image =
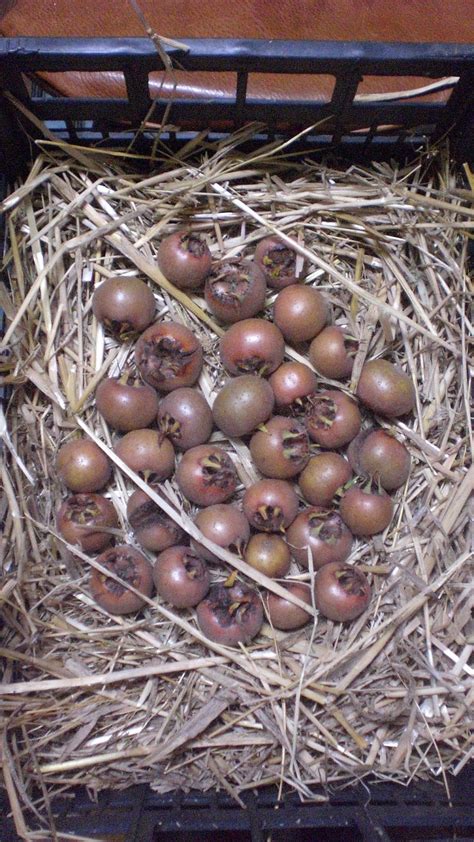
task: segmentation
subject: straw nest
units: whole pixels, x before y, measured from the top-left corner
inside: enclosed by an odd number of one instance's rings
[[[1,302],[8,322],[1,352],[3,379],[9,390],[2,421],[3,563],[1,599],[4,672],[1,692],[3,721],[3,776],[19,826],[25,807],[46,816],[49,797],[72,785],[116,788],[147,781],[158,793],[181,788],[223,788],[235,798],[246,789],[275,784],[280,792],[290,785],[305,798],[324,797],[325,788],[371,776],[407,783],[415,778],[443,779],[448,770],[458,773],[470,758],[469,708],[472,703],[469,524],[473,469],[469,464],[470,442],[467,344],[469,335],[467,246],[474,224],[473,196],[442,150],[421,158],[402,171],[387,164],[335,170],[271,146],[247,157],[238,152],[243,133],[222,146],[186,147],[177,157],[162,151],[145,176],[133,158],[44,144],[26,180],[5,201],[7,236],[6,266],[10,287],[1,286]],[[360,342],[351,390],[367,354],[402,361],[418,385],[416,410],[408,420],[380,424],[397,432],[410,449],[413,467],[408,483],[395,494],[396,514],[386,534],[356,542],[350,559],[368,573],[374,591],[369,610],[352,624],[342,625],[318,617],[298,633],[277,632],[267,623],[252,645],[233,650],[206,642],[197,627],[193,611],[176,611],[154,597],[137,616],[114,617],[99,608],[89,596],[88,577],[95,560],[59,543],[54,514],[65,494],[54,469],[57,449],[77,431],[99,442],[116,463],[115,478],[107,490],[120,515],[125,540],[134,543],[125,517],[126,499],[141,478],[119,467],[111,448],[115,436],[94,410],[94,391],[103,376],[120,372],[133,358],[133,344],[118,345],[94,320],[91,309],[92,291],[102,279],[126,273],[147,279],[156,294],[158,315],[187,323],[204,343],[206,362],[199,384],[210,401],[222,378],[216,351],[222,328],[214,323],[199,294],[190,298],[172,287],[158,271],[155,257],[161,237],[185,222],[206,235],[215,258],[252,253],[258,239],[277,231],[308,261],[307,281],[327,293],[334,321],[351,325]],[[245,444],[215,432],[212,439],[223,443],[235,458],[243,489],[256,476]],[[156,498],[166,510],[175,505],[182,523],[191,534],[193,511],[172,482],[164,483]],[[239,558],[221,551],[222,567],[212,570],[215,577],[235,566],[241,576],[278,591],[279,586],[246,567]],[[294,566],[293,577],[309,578]]]

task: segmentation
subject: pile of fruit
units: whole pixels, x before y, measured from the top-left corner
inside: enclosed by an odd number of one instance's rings
[[[135,339],[135,366],[100,382],[95,395],[97,411],[118,436],[113,448],[116,456],[154,488],[173,476],[181,494],[197,511],[193,521],[207,541],[234,553],[256,570],[283,583],[289,598],[261,591],[228,571],[212,584],[209,565],[220,559],[195,538],[189,543],[177,517],[171,518],[139,487],[128,499],[127,516],[136,542],[148,555],[117,539],[118,517],[112,502],[100,494],[112,476],[112,463],[102,449],[88,438],[73,438],[58,449],[57,473],[71,493],[57,511],[57,529],[65,541],[98,558],[90,579],[90,592],[98,604],[113,615],[138,611],[153,592],[178,609],[195,607],[199,628],[210,640],[228,645],[246,643],[259,633],[264,617],[276,628],[288,631],[302,627],[312,617],[301,605],[313,605],[326,617],[337,622],[351,621],[367,609],[372,593],[364,572],[348,562],[355,536],[365,539],[385,531],[391,522],[395,505],[389,493],[404,485],[410,472],[410,455],[404,444],[374,421],[374,416],[390,420],[412,412],[416,398],[412,379],[400,367],[381,357],[364,362],[354,396],[348,388],[358,343],[343,325],[330,325],[329,305],[321,291],[304,283],[304,262],[276,236],[260,240],[252,260],[238,258],[214,263],[207,245],[200,235],[180,230],[162,240],[157,261],[166,278],[186,293],[202,287],[209,311],[226,327],[219,344],[220,363],[228,378],[216,394],[212,407],[197,385],[203,364],[203,348],[198,338],[185,324],[156,318],[155,299],[149,285],[137,278],[109,278],[96,287],[92,304],[95,317],[109,334],[123,341]],[[246,488],[239,508],[235,498],[240,481],[234,462],[224,447],[209,440],[215,427],[230,439],[244,439],[260,479]],[[268,287],[276,292],[271,319],[258,316],[265,307]],[[285,342],[297,349],[309,362],[285,361]],[[293,561],[311,575],[285,581]],[[327,382],[325,387],[318,386],[318,374]],[[154,565],[147,558],[156,553]]]

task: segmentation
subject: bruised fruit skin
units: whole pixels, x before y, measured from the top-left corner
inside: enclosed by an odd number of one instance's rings
[[[335,325],[331,325],[324,328],[312,341],[308,353],[310,361],[319,373],[325,377],[337,380],[345,379],[351,375],[355,356],[358,346],[357,341],[348,335],[344,329]]]
[[[177,467],[175,476],[177,484],[182,494],[191,502],[201,506],[208,506],[213,504],[225,502],[234,494],[239,482],[238,476],[232,460],[223,448],[213,445],[201,445],[190,449],[184,453]]]
[[[153,579],[158,594],[173,606],[177,608],[188,608],[197,605],[206,595],[210,586],[210,577],[208,569],[203,559],[197,556],[193,550],[186,546],[181,545],[168,548],[157,557],[153,569]]]
[[[85,553],[93,553],[100,552],[111,543],[113,536],[108,532],[101,531],[105,529],[118,529],[119,525],[117,513],[111,501],[98,494],[90,493],[70,495],[62,504],[57,512],[56,521],[57,529],[67,542],[73,544],[78,544]]]
[[[127,504],[127,517],[137,542],[144,548],[151,551],[160,552],[171,546],[178,544],[184,539],[184,533],[180,526],[159,508],[142,489],[136,489],[129,498]]]
[[[155,316],[156,304],[152,291],[144,281],[134,277],[128,278],[111,278],[104,281],[95,290],[92,301],[92,308],[95,318],[102,323],[106,329],[119,339],[125,341],[135,334],[139,333],[149,326]]]
[[[272,373],[283,361],[285,350],[285,343],[283,335],[277,326],[265,319],[249,318],[238,322],[230,327],[221,338],[219,348],[221,362],[228,372],[233,375],[246,374],[257,374],[261,376],[266,376]]]
[[[279,578],[283,577],[288,573],[291,563],[291,555],[288,546],[281,536],[271,533],[256,533],[249,539],[244,558],[247,564],[270,578]]]
[[[193,521],[205,537],[219,546],[242,557],[250,535],[250,526],[244,514],[232,504],[215,504],[200,510]],[[191,541],[191,545],[196,553],[205,560],[214,562],[219,560],[217,556],[193,538]]]
[[[284,243],[276,236],[271,236],[263,239],[257,245],[254,256],[255,263],[260,267],[265,277],[267,285],[272,288],[278,290],[290,285],[295,284],[301,276],[303,267],[296,274],[296,263],[297,257],[296,252]]]
[[[223,585],[216,585],[212,586],[206,598],[197,606],[196,613],[199,626],[203,634],[212,641],[229,646],[237,646],[240,642],[246,644],[260,632],[263,621],[263,607],[257,590],[238,582],[229,589]]]
[[[107,484],[112,474],[112,466],[110,460],[97,444],[87,439],[76,439],[65,444],[60,448],[57,455],[56,466],[59,476],[71,491],[78,493],[86,493],[100,490]]]
[[[293,285],[285,288],[279,292],[274,303],[273,312],[273,321],[280,329],[287,341],[295,343],[313,339],[322,329],[326,323],[328,316],[328,312],[326,300],[322,294],[311,286],[303,285]]]
[[[275,628],[286,631],[297,630],[307,624],[311,619],[311,614],[290,601],[274,593],[268,592],[265,597],[265,602],[270,621]],[[285,585],[285,589],[298,598],[310,606],[312,605],[310,589],[308,585],[296,582]]]
[[[114,450],[115,454],[124,461],[129,468],[137,473],[153,476],[154,481],[160,481],[167,478],[174,472],[175,453],[171,442],[167,439],[157,430],[147,428],[131,431],[125,434],[115,445]]]
[[[239,437],[249,433],[270,417],[274,404],[274,394],[269,382],[255,375],[241,375],[230,380],[221,388],[215,399],[212,412],[214,421],[218,428],[228,436]]]
[[[367,362],[363,366],[357,388],[357,396],[372,411],[388,418],[394,418],[407,414],[414,409],[416,401],[416,394],[412,380],[402,369],[386,360],[380,359]]]
[[[343,495],[340,502],[340,513],[344,522],[355,535],[363,537],[377,534],[384,531],[389,525],[393,517],[394,507],[393,501],[386,491],[373,481],[369,481],[363,485],[352,485]]]
[[[293,556],[303,567],[308,567],[308,548],[312,556],[314,569],[318,569],[331,561],[345,561],[351,552],[353,536],[350,530],[336,510],[322,507],[311,507],[306,509],[297,516],[287,531],[286,539],[290,547]]]
[[[290,410],[297,414],[303,412],[305,407],[306,398],[313,393],[317,385],[317,379],[315,373],[307,366],[301,363],[292,361],[284,363],[270,376],[269,381],[275,396],[275,402],[278,409],[283,410]]]
[[[151,386],[144,384],[132,384],[123,382],[118,378],[108,378],[101,381],[95,393],[96,405],[98,411],[109,425],[120,432],[125,432],[144,427],[154,421],[158,408],[158,397],[156,392]]]
[[[305,417],[307,430],[311,439],[322,447],[332,449],[341,447],[349,442],[356,436],[360,429],[362,420],[357,404],[343,392],[336,390],[326,390],[315,394],[309,400]]]
[[[200,286],[210,272],[212,261],[211,254],[206,243],[199,235],[186,231],[177,231],[163,239],[158,249],[157,258],[158,266],[168,280],[181,289],[194,289]]]
[[[363,573],[353,566],[339,562],[333,562],[320,569],[316,574],[314,587],[315,603],[317,608],[323,616],[336,622],[347,622],[355,619],[363,613],[369,605],[371,597],[371,589],[367,579]]]
[[[296,516],[298,509],[298,498],[292,485],[284,480],[267,478],[259,481],[246,489],[242,503],[244,513],[252,527],[263,532],[283,532],[292,522]]]
[[[98,605],[110,613],[119,615],[131,613],[138,610],[145,604],[145,600],[128,589],[126,585],[131,585],[147,598],[151,597],[153,586],[152,566],[146,558],[137,550],[127,545],[122,545],[107,550],[97,557],[97,562],[118,576],[124,584],[106,576],[95,568],[91,571],[90,586],[91,595]]]
[[[355,472],[360,475],[370,476],[377,480],[384,489],[388,491],[394,490],[404,485],[410,473],[411,461],[410,454],[404,444],[382,429],[363,430],[350,444],[347,452],[348,458]]]
[[[317,454],[311,458],[299,477],[298,482],[301,491],[305,498],[311,505],[320,506],[329,506],[338,490],[348,482],[352,476],[351,464],[340,454],[330,451]]]
[[[143,380],[158,390],[168,392],[181,387],[193,385],[197,380],[202,369],[203,357],[202,345],[196,336],[182,324],[171,321],[162,321],[151,325],[139,338],[135,347],[135,359],[138,370]]]
[[[252,437],[250,443],[250,449],[253,460],[257,468],[267,477],[286,479],[293,477],[300,473],[306,464],[310,455],[308,434],[303,424],[295,419],[279,416],[274,416],[259,430]]]
[[[158,426],[163,435],[169,438],[176,448],[183,451],[204,443],[209,439],[212,431],[213,423],[212,412],[203,395],[194,389],[188,387],[184,387],[172,391],[162,398],[159,404],[157,418]]]
[[[259,267],[254,263],[224,261],[215,268],[206,279],[204,294],[207,305],[212,313],[222,322],[231,324],[254,316],[263,309],[266,295],[266,287],[265,278]]]

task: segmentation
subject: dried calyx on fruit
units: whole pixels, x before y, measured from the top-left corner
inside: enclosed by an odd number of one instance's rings
[[[252,527],[260,531],[269,532],[283,532],[292,522],[296,516],[298,509],[298,498],[292,485],[284,480],[267,478],[259,481],[246,489],[242,503],[244,513]]]
[[[153,587],[152,567],[148,560],[138,551],[128,545],[122,545],[107,550],[96,559],[99,564],[116,575],[120,581],[105,575],[95,567],[92,572],[90,582],[90,588],[92,596],[99,606],[112,614],[125,614],[133,612],[142,607],[146,601],[143,597],[151,597]],[[141,593],[136,594],[128,588],[128,584]]]
[[[135,347],[135,360],[140,375],[144,381],[160,391],[171,391],[180,387],[193,385],[198,378],[202,367],[203,355],[202,345],[196,336],[185,326],[176,322],[169,321],[156,323],[147,329],[139,338]]]
[[[157,418],[158,426],[163,435],[169,438],[175,447],[183,451],[202,444],[208,440],[212,432],[213,422],[212,412],[203,395],[195,389],[185,387],[174,390],[163,397],[159,404]]]
[[[286,479],[297,475],[305,467],[310,455],[308,434],[303,424],[297,420],[283,416],[274,416],[253,435],[250,444],[251,455],[257,468],[267,477],[281,478]]]
[[[255,252],[254,258],[256,263],[263,271],[267,284],[274,289],[281,289],[285,287],[296,283],[301,276],[303,271],[303,260],[301,259],[301,267],[298,272],[296,268],[297,264],[297,253],[276,236],[271,236],[265,238],[258,243]]]
[[[158,397],[156,392],[151,386],[132,379],[128,370],[119,378],[107,378],[101,381],[95,393],[96,405],[98,411],[109,425],[118,431],[125,432],[148,426],[154,419],[158,410]]]
[[[207,597],[197,606],[196,613],[199,626],[204,635],[212,641],[234,647],[240,643],[247,643],[259,633],[263,620],[263,607],[257,591],[239,582],[230,587],[226,587],[222,584],[212,586]]]
[[[158,266],[168,280],[181,289],[194,289],[200,286],[211,270],[212,259],[208,246],[198,234],[187,231],[177,231],[163,239],[159,246],[157,256]]]
[[[92,308],[95,316],[104,326],[110,332],[122,341],[126,341],[147,328],[154,318],[156,306],[152,291],[145,282],[135,277],[110,278],[104,281],[95,290],[92,301]]]
[[[265,278],[260,268],[254,263],[246,263],[242,261],[229,261],[219,263],[207,277],[204,291],[206,303],[213,314],[224,323],[234,323],[253,316],[264,308],[266,292],[266,285]]]
[[[303,566],[308,567],[308,553],[311,554],[314,568],[318,568],[333,561],[345,561],[351,552],[353,536],[349,528],[343,521],[338,511],[319,506],[306,508],[297,516],[287,531],[286,539],[291,549],[293,557]]]
[[[329,506],[336,494],[341,492],[344,487],[350,480],[352,476],[351,464],[339,453],[331,451],[325,451],[312,456],[297,480],[302,493],[307,501],[314,506]]]
[[[269,381],[274,393],[276,405],[281,412],[285,411],[297,415],[303,414],[306,409],[308,400],[315,390],[317,385],[317,379],[315,373],[307,366],[301,363],[292,361],[284,363],[270,376]]]
[[[115,454],[132,470],[143,475],[148,478],[153,477],[153,481],[160,481],[167,478],[173,473],[175,460],[175,453],[171,442],[155,429],[146,428],[131,431],[127,433],[118,440],[114,447]]]
[[[208,569],[203,559],[196,555],[194,551],[186,546],[173,546],[163,551],[157,558],[153,570],[153,579],[158,594],[176,608],[184,608],[196,606],[207,594],[210,584],[210,577]]]
[[[242,558],[250,535],[250,526],[244,514],[232,504],[215,504],[204,508],[199,511],[194,519],[194,523],[206,538],[222,548],[226,549]],[[191,545],[197,554],[206,560],[215,562],[220,560],[213,552],[193,538],[191,541]]]
[[[362,572],[353,566],[339,562],[335,562],[322,567],[316,574],[314,587],[315,603],[318,610],[327,618],[336,622],[346,622],[356,619],[368,607],[371,596],[371,589],[366,577]]]
[[[70,544],[78,544],[85,553],[99,552],[111,543],[113,536],[110,530],[117,529],[119,525],[117,513],[111,501],[98,494],[90,493],[82,493],[69,496],[62,504],[57,512],[56,521],[58,530],[63,538]]]
[[[322,447],[333,449],[341,447],[349,442],[356,436],[360,429],[362,419],[357,404],[343,392],[336,390],[326,390],[309,397],[305,418],[306,426],[311,439]]]
[[[285,346],[283,335],[277,326],[265,319],[249,318],[238,322],[230,327],[221,338],[219,348],[221,362],[230,374],[236,375],[243,374],[257,374],[261,376],[267,376],[280,366],[284,358]]]
[[[366,481],[362,481],[349,487],[344,493],[340,502],[340,513],[342,518],[354,535],[361,536],[371,536],[383,531],[388,527],[392,519],[394,508],[392,499],[376,480],[370,479]]]
[[[224,502],[234,494],[238,484],[238,476],[231,458],[223,448],[213,445],[202,445],[186,450],[178,465],[175,476],[177,484],[181,492],[189,501],[201,506]]]

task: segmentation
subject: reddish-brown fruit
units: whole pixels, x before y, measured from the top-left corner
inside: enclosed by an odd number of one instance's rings
[[[273,235],[265,238],[258,243],[255,252],[254,258],[255,262],[261,269],[264,274],[267,285],[272,288],[279,290],[285,287],[296,283],[302,275],[303,269],[303,261],[301,260],[301,267],[297,273],[296,269],[297,257],[296,252],[279,239],[277,236]]]
[[[169,321],[162,321],[151,325],[139,338],[135,347],[135,360],[142,379],[160,391],[168,392],[181,387],[193,385],[197,380],[202,369],[203,351],[200,341],[189,329],[180,323]]]
[[[360,429],[362,419],[357,404],[343,392],[336,390],[327,390],[315,394],[309,399],[305,419],[310,438],[322,447],[331,449],[339,448],[348,443],[356,436]]]
[[[270,376],[269,381],[274,393],[276,406],[280,409],[290,409],[296,414],[304,411],[306,403],[305,399],[315,391],[317,384],[317,379],[315,373],[307,366],[301,363],[292,361],[284,363]]]
[[[382,429],[363,430],[349,445],[347,455],[356,474],[370,476],[377,480],[384,489],[388,491],[394,490],[402,486],[406,481],[409,475],[411,463],[410,454],[404,444]]]
[[[258,571],[271,578],[280,578],[285,576],[289,572],[291,561],[291,556],[289,548],[283,538],[273,533],[257,533],[252,536],[248,543],[244,557],[246,562],[252,567]]]
[[[182,545],[171,547],[163,551],[157,558],[153,568],[153,578],[157,592],[162,598],[177,608],[187,608],[196,606],[206,595],[210,586],[210,577],[208,569],[203,559],[197,556],[191,548]]]
[[[324,617],[337,622],[345,622],[353,620],[365,611],[371,600],[371,589],[366,577],[361,571],[351,565],[340,562],[334,562],[326,565],[317,572],[315,579],[314,591],[316,607]]]
[[[212,412],[215,424],[226,436],[239,437],[248,434],[270,417],[274,404],[274,396],[270,383],[258,376],[248,374],[239,376],[228,381],[221,389],[215,399]]]
[[[145,282],[135,277],[111,278],[104,281],[95,290],[92,301],[93,312],[98,321],[104,324],[104,327],[122,341],[126,341],[132,336],[146,329],[154,319],[156,304],[152,291]]]
[[[74,494],[65,499],[58,511],[56,517],[56,524],[58,530],[67,543],[78,544],[85,553],[93,553],[100,552],[111,543],[113,535],[103,529],[117,529],[119,525],[116,511],[111,501],[98,494],[91,493],[87,494]]]
[[[262,310],[265,302],[266,292],[265,276],[255,263],[233,262],[228,261],[217,265],[207,278],[204,292],[206,303],[213,314],[222,322],[231,324],[252,317]]]
[[[131,470],[148,476],[152,476],[154,481],[160,481],[170,476],[174,471],[175,454],[172,444],[157,430],[147,428],[132,431],[126,434],[115,444],[114,449],[115,454],[126,463]]]
[[[309,359],[318,372],[325,377],[332,379],[341,380],[350,376],[353,367],[354,357],[358,347],[357,341],[348,335],[344,329],[335,325],[325,327],[312,341],[309,350]]]
[[[352,478],[352,471],[349,462],[339,453],[328,451],[316,455],[311,458],[299,477],[298,483],[302,493],[307,501],[313,506],[329,506],[336,492]]]
[[[200,286],[211,270],[212,258],[208,247],[204,240],[197,234],[186,231],[177,231],[162,240],[158,249],[157,258],[158,266],[168,280],[181,289],[194,289]]]
[[[256,466],[264,476],[285,479],[296,476],[304,468],[310,456],[308,434],[303,424],[297,420],[282,416],[273,416],[264,426],[253,435],[249,445],[252,457]]]
[[[111,462],[99,446],[87,439],[76,439],[65,444],[60,448],[57,455],[56,466],[59,477],[71,491],[78,493],[85,493],[97,491],[103,488],[110,479],[112,472]]]
[[[227,504],[215,504],[202,509],[196,515],[194,522],[205,537],[219,546],[242,557],[250,535],[250,527],[245,515],[233,505]],[[206,560],[212,562],[219,561],[218,557],[202,544],[192,538],[191,545],[197,554]]]
[[[336,510],[319,507],[311,507],[306,509],[297,516],[287,531],[286,538],[295,559],[304,566],[308,568],[308,549],[311,553],[314,568],[317,569],[333,561],[345,561],[351,552],[353,535]]]
[[[236,646],[240,643],[247,643],[259,633],[263,620],[263,607],[257,590],[238,582],[230,588],[220,584],[212,586],[207,597],[197,606],[196,613],[199,626],[204,635],[212,641],[229,646]]]
[[[311,614],[290,601],[274,593],[268,592],[264,598],[270,621],[275,628],[286,631],[296,630],[302,627],[311,620]],[[295,596],[309,605],[311,605],[311,593],[308,585],[294,582],[285,585],[285,589]]]
[[[237,472],[231,459],[224,449],[218,446],[205,444],[192,448],[185,452],[178,465],[175,476],[180,491],[189,501],[201,506],[206,506],[227,501],[233,495],[239,482]]]
[[[194,389],[185,387],[177,389],[169,393],[160,401],[157,418],[160,431],[169,438],[175,447],[183,451],[206,442],[211,435],[213,424],[212,412],[203,395]]]
[[[383,488],[379,487],[375,482],[370,481],[363,485],[355,485],[349,488],[343,495],[340,502],[340,513],[343,520],[355,536],[370,536],[384,531],[389,525],[392,519],[394,508],[393,501]]]
[[[389,418],[399,417],[412,411],[416,402],[415,388],[411,379],[402,369],[386,360],[380,359],[367,362],[363,366],[357,388],[357,396],[366,406],[374,412]]]
[[[147,598],[151,597],[153,585],[152,567],[148,560],[137,550],[127,545],[123,545],[108,549],[96,559],[98,563],[119,577],[123,584],[105,575],[94,568],[91,573],[90,584],[91,595],[98,605],[110,613],[119,615],[131,613],[138,610],[144,605],[146,600],[129,590],[127,584],[133,587]]]
[[[275,370],[283,361],[285,350],[284,338],[280,330],[271,322],[264,319],[250,318],[238,322],[230,327],[222,337],[219,346],[221,362],[230,374],[235,375],[248,373],[266,376]]]
[[[298,509],[298,498],[292,485],[284,480],[276,479],[262,479],[246,489],[242,503],[244,512],[251,526],[260,531],[269,532],[283,532],[292,522],[296,516]]]
[[[308,285],[293,285],[285,288],[279,292],[274,303],[273,312],[273,319],[287,341],[295,343],[313,339],[322,329],[326,323],[328,315],[327,304],[325,298],[319,291]]]
[[[130,497],[127,503],[127,517],[137,542],[144,548],[150,551],[161,552],[169,547],[180,543],[184,537],[184,533],[178,524],[162,511],[156,503],[141,489],[136,489]]]
[[[136,429],[145,427],[153,421],[158,409],[158,397],[156,391],[150,386],[146,384],[136,384],[124,383],[118,378],[108,378],[101,381],[95,393],[96,405],[98,411],[110,426],[119,431],[126,432]]]

